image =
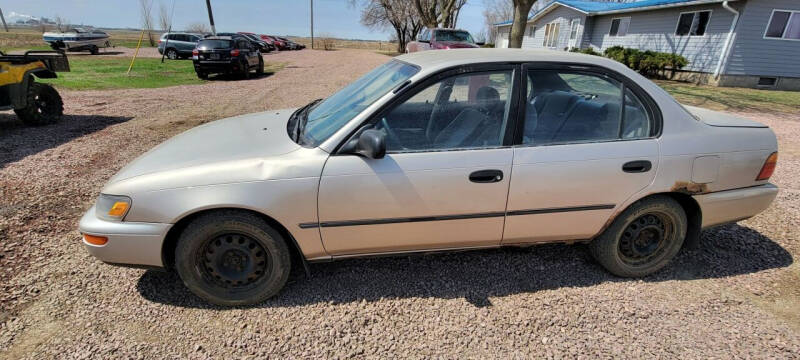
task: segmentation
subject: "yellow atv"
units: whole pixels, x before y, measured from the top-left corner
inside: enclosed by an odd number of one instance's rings
[[[61,51],[29,51],[22,55],[8,55],[0,51],[0,110],[13,109],[17,115],[23,122],[33,125],[49,124],[58,121],[63,113],[63,103],[59,94],[52,86],[35,82],[35,77],[42,78],[57,78],[56,72],[69,71],[69,63],[65,54]]]

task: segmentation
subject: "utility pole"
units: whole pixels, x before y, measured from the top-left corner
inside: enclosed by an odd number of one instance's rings
[[[212,35],[216,36],[216,32],[214,22],[210,0],[206,0],[206,1],[208,12],[209,19],[212,32]]]
[[[311,35],[311,48],[314,49],[314,34],[313,15],[313,0],[310,0],[310,9],[311,29],[310,28]]]
[[[0,19],[2,19],[2,22],[6,32],[9,32],[7,25],[5,20],[1,8],[0,11]]]

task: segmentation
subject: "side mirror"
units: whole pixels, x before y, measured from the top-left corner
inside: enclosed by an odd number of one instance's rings
[[[384,157],[386,153],[385,135],[382,131],[371,129],[366,129],[356,138],[351,140],[345,145],[341,151],[344,153],[349,153],[358,155],[373,159],[380,159]]]
[[[484,46],[485,44],[485,42],[476,42],[476,45],[480,46]]]

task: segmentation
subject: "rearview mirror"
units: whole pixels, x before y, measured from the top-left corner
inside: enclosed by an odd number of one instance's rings
[[[384,157],[386,152],[385,135],[382,131],[372,129],[368,129],[361,133],[357,140],[354,151],[357,154],[373,159],[380,159]]]

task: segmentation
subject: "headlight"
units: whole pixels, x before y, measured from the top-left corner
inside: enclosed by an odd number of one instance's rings
[[[113,195],[101,194],[96,203],[96,216],[102,220],[113,221],[121,221],[125,216],[129,210],[131,205],[131,201],[130,197]]]

